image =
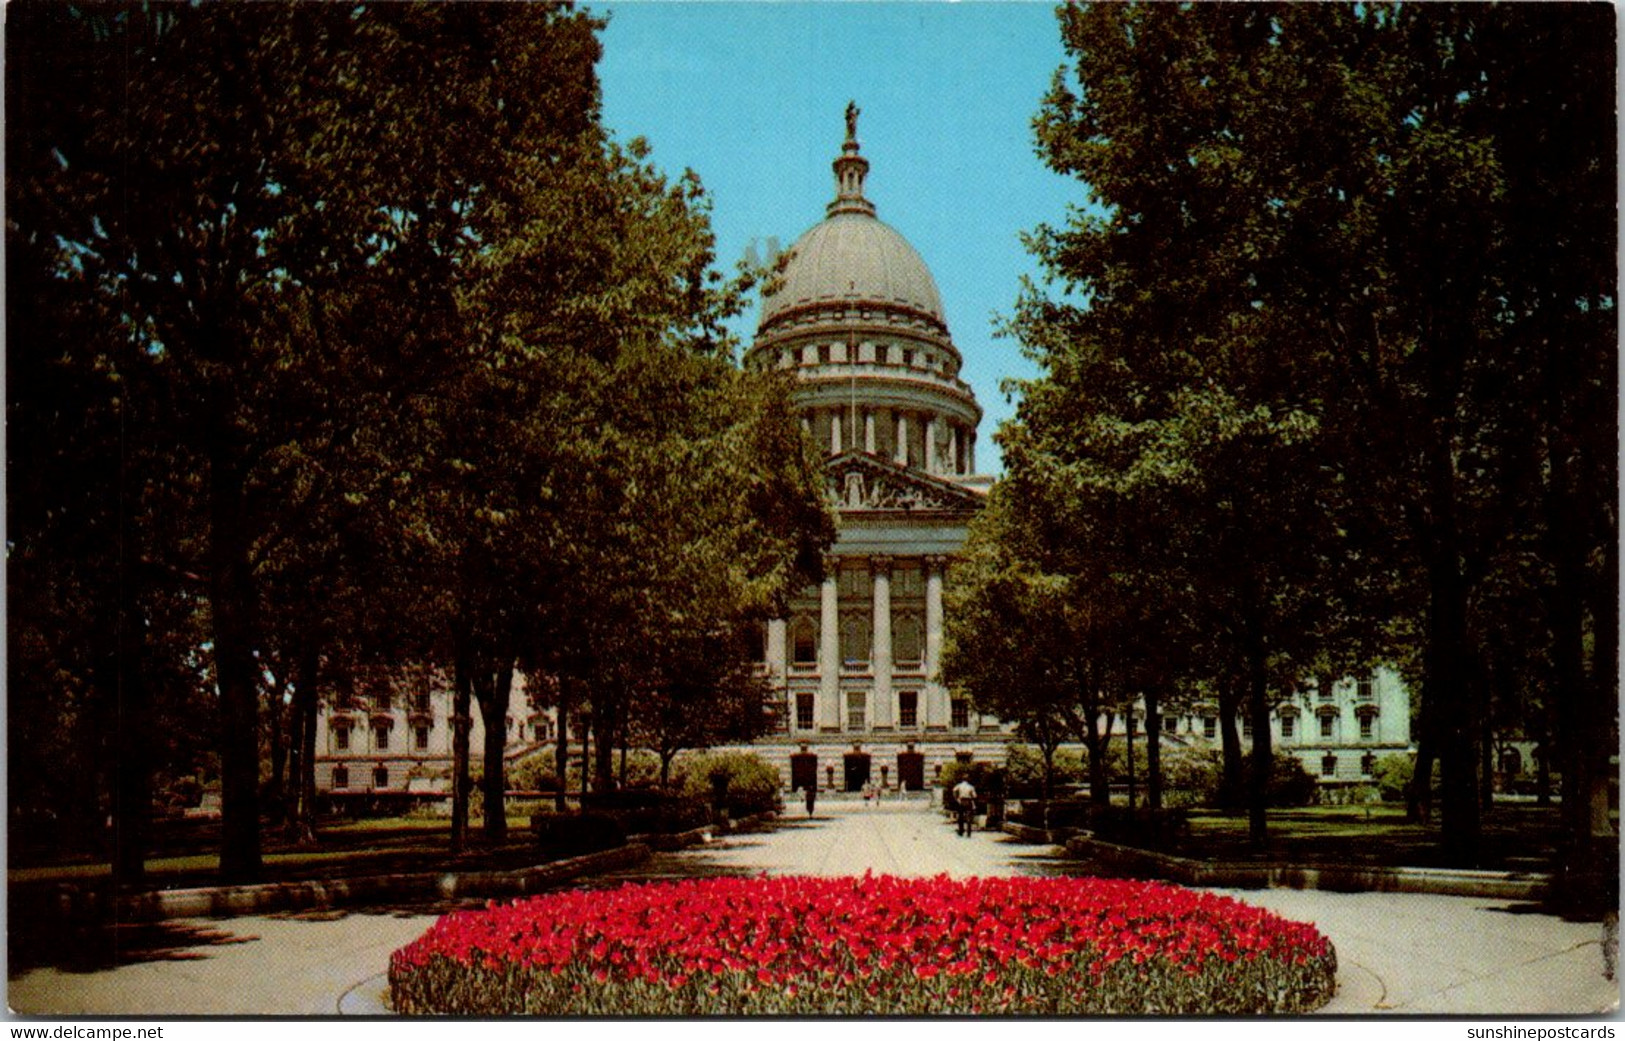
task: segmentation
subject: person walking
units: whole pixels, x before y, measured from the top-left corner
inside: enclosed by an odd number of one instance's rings
[[[816,784],[809,784],[805,790],[804,799],[807,816],[810,818],[813,816],[816,799]]]
[[[976,790],[967,777],[959,781],[952,790],[954,795],[957,820],[957,833],[961,836],[968,837],[973,833]]]

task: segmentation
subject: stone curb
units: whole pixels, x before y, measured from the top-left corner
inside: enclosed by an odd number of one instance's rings
[[[1186,885],[1250,889],[1276,888],[1313,889],[1338,892],[1389,892],[1462,896],[1534,901],[1544,900],[1551,890],[1550,874],[1459,869],[1406,868],[1205,862],[1103,842],[1086,834],[1067,841],[1063,846],[1069,856],[1097,864],[1114,874],[1131,877],[1164,879]]]
[[[616,848],[513,871],[404,873],[331,880],[314,880],[231,887],[209,887],[118,896],[117,913],[121,921],[151,921],[176,918],[228,916],[392,902],[525,895],[582,875],[626,867],[648,860],[650,849],[645,843],[630,843]],[[66,884],[57,887],[56,899],[61,913],[71,919],[82,919],[103,909],[105,894]]]
[[[1046,830],[1006,820],[1002,827],[1003,832],[1025,843],[1060,845],[1079,833],[1077,828],[1067,828]]]

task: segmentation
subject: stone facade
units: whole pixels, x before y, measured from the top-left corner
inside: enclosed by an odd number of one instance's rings
[[[395,668],[364,670],[350,688],[331,692],[318,709],[315,764],[316,788],[337,802],[347,800],[391,801],[438,800],[450,792],[453,733],[453,687],[443,671],[418,665]],[[507,718],[506,757],[512,762],[553,740],[552,713],[530,707],[521,679],[516,675]],[[484,728],[477,704],[472,709],[470,740],[471,759],[476,765],[482,760]]]

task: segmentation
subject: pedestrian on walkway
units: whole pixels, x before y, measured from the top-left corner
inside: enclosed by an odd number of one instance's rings
[[[816,798],[816,783],[807,785],[804,796],[806,811],[809,818],[813,817]]]
[[[976,790],[966,777],[953,787],[957,820],[957,833],[961,836],[968,837],[973,833]]]

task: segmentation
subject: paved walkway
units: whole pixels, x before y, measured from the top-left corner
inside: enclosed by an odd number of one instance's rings
[[[1339,993],[1324,1012],[1351,1016],[1385,1012],[1457,1015],[1590,1015],[1618,1008],[1619,986],[1603,978],[1598,925],[1566,922],[1497,900],[1406,894],[1346,894],[1291,890],[1221,891],[1295,919],[1313,922],[1334,941],[1340,958]],[[41,966],[24,971],[9,980],[8,1003],[15,1012],[34,1015],[117,1014],[140,1016],[379,1013],[387,955],[422,932],[439,909],[405,909],[180,921],[126,931],[116,967]],[[1074,866],[1047,847],[1022,845],[995,833],[958,838],[951,824],[919,802],[867,805],[826,801],[812,820],[792,814],[770,831],[736,836],[701,849],[656,855],[642,865],[593,879],[591,885],[609,885],[644,879],[729,874],[845,874],[869,871],[902,875],[1048,875],[1069,873]]]

